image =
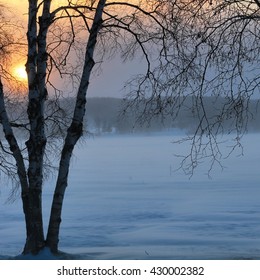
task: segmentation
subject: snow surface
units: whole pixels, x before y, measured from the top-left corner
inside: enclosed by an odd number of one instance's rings
[[[239,157],[236,153],[222,162],[226,168],[222,171],[218,169],[213,171],[211,180],[207,175],[208,162],[201,165],[191,179],[180,171],[173,171],[178,165],[178,161],[173,155],[177,152],[185,151],[187,145],[172,145],[173,135],[112,136],[92,138],[77,147],[71,170],[64,206],[60,240],[60,250],[67,253],[62,258],[87,259],[260,259],[260,189],[259,184],[260,174],[259,169],[260,155],[259,151],[260,135],[250,134],[244,137],[244,156]],[[7,185],[3,184],[1,189],[0,204],[0,259],[12,258],[20,254],[25,240],[24,224],[20,199],[11,204],[6,202],[8,195]],[[47,224],[51,194],[54,182],[46,181],[44,189],[44,202],[45,224]],[[39,258],[50,259],[51,255],[45,251]]]

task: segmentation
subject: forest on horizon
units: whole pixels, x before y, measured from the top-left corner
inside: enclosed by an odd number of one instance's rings
[[[127,103],[124,99],[108,97],[101,97],[95,98],[93,97],[88,99],[86,108],[85,125],[85,130],[89,132],[97,134],[108,133],[131,133],[152,132],[156,132],[174,129],[182,130],[188,133],[194,133],[200,120],[199,114],[200,108],[196,108],[196,105],[192,97],[187,97],[178,109],[178,112],[171,112],[167,114],[162,114],[154,115],[144,119],[142,117],[142,106],[135,108],[124,113]],[[223,110],[223,105],[227,102],[221,97],[204,97],[205,110],[207,111],[207,115],[211,122],[218,122],[218,118],[222,117],[221,122],[224,133],[231,130],[232,132],[232,127],[238,125],[244,126],[245,132],[260,132],[260,113],[258,109],[259,100],[251,100],[247,103],[241,102],[240,106],[244,107],[238,112],[242,112],[241,120],[241,124],[234,123],[234,116],[236,113],[236,108],[231,107],[229,115],[221,115],[221,110]]]
[[[87,99],[86,112],[84,119],[84,135],[91,134],[97,135],[108,134],[124,134],[158,132],[176,130],[182,131],[189,134],[193,134],[196,130],[201,120],[201,112],[202,108],[196,105],[196,101],[191,97],[186,97],[184,101],[180,101],[180,106],[171,111],[168,108],[167,113],[163,112],[155,115],[144,115],[144,105],[140,105],[138,108],[134,107],[128,107],[129,102],[122,98],[106,97],[92,97]],[[239,103],[240,109],[233,106],[239,104],[232,101],[230,103],[230,109],[222,105],[227,103],[225,99],[221,97],[204,97],[203,102],[207,117],[211,123],[215,123],[214,129],[220,125],[219,133],[229,133],[236,130],[238,125],[243,132],[260,132],[260,113],[258,109],[259,101],[252,99],[247,103],[243,102]],[[58,101],[50,98],[46,102],[47,111],[55,111],[55,115],[48,115],[46,118],[46,133],[53,138],[58,138],[64,134],[69,124],[69,121],[73,113],[73,106],[75,102],[75,98],[71,97],[63,98]],[[13,103],[9,103],[7,107],[10,116],[13,122],[19,118],[24,125],[28,122],[27,117],[22,115],[23,109],[26,105],[26,102]],[[14,127],[19,136],[23,138],[29,137],[18,127]],[[3,140],[3,134],[1,131],[0,135]],[[221,114],[223,109],[225,110],[225,114]],[[242,115],[238,119],[236,114]],[[61,122],[57,127],[57,121]],[[52,108],[58,108],[56,111]]]

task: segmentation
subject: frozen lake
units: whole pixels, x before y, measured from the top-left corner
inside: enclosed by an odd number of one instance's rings
[[[259,150],[260,134],[251,134],[244,137],[244,156],[237,157],[236,153],[223,161],[224,170],[217,169],[212,172],[212,179],[207,177],[207,162],[197,170],[191,179],[180,171],[172,172],[179,165],[173,154],[185,149],[185,145],[174,145],[170,142],[174,139],[169,135],[125,136],[112,136],[91,138],[77,147],[73,161],[64,207],[60,241],[60,250],[75,254],[75,258],[88,259],[260,259],[260,171],[260,154]],[[0,199],[0,260],[21,253],[24,242],[24,224],[19,199],[11,204],[5,204],[7,197],[4,185]],[[53,183],[46,182],[44,190],[44,201],[45,223],[48,219],[48,211]]]

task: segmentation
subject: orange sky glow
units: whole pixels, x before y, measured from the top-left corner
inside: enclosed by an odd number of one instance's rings
[[[26,56],[19,57],[21,56],[18,55],[13,55],[9,65],[9,70],[13,77],[20,83],[26,84],[27,82],[27,74],[25,70]],[[7,0],[0,0],[0,3],[7,7],[13,14],[17,15],[17,17],[13,19],[15,20],[24,21],[24,22],[25,27],[27,23],[28,5],[28,0],[15,0],[11,1]],[[55,6],[67,3],[67,0],[54,0],[53,3],[54,8]],[[26,33],[24,33],[24,37],[26,37]]]
[[[25,70],[25,65],[27,56],[26,55],[26,29],[28,17],[28,0],[12,0],[14,1],[6,0],[0,0],[0,3],[7,7],[10,11],[15,17],[12,16],[11,20],[14,20],[14,23],[18,21],[23,24],[24,28],[24,33],[22,28],[19,30],[21,31],[20,36],[25,43],[24,48],[19,49],[19,53],[13,52],[11,57],[9,57],[10,61],[8,63],[8,67],[7,71],[12,74],[14,79],[12,83],[13,85],[17,83],[18,84],[22,84],[26,86],[27,82],[27,74]],[[66,5],[68,2],[68,0],[52,0],[52,11],[56,8],[61,5]],[[54,73],[55,82],[60,83],[60,77]],[[126,2],[136,3],[141,0],[126,0]],[[108,2],[122,2],[119,0],[108,0]],[[84,2],[83,0],[80,1]],[[41,3],[41,1],[38,2]]]

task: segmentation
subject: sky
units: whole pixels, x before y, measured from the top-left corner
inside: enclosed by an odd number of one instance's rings
[[[88,96],[99,96],[97,97],[104,96],[122,97],[124,93],[123,92],[124,83],[136,74],[139,74],[144,68],[144,64],[136,59],[131,62],[122,63],[119,56],[117,56],[112,60],[108,61],[104,61],[101,68],[103,70],[97,74],[92,75]],[[25,20],[28,6],[28,0],[16,0],[14,1],[2,0],[2,2],[12,8],[16,9],[18,14],[24,15]],[[67,2],[67,0],[53,0],[53,3],[56,5]],[[59,85],[64,85],[64,82],[60,82]],[[24,32],[25,37],[27,32]]]
[[[129,61],[124,63],[117,57],[110,61],[104,62],[102,68],[102,72],[99,74],[94,74],[90,84],[89,92],[89,96],[94,97],[99,96],[97,97],[103,96],[108,97],[106,96],[113,97],[124,97],[125,92],[123,90],[125,82],[130,79],[135,75],[141,72],[144,68],[144,64],[137,61]]]
[[[123,90],[125,82],[135,75],[140,73],[144,69],[144,65],[140,60],[132,61],[128,61],[125,63],[123,63],[119,56],[108,61],[104,61],[101,68],[100,67],[101,71],[96,71],[92,74],[88,96],[91,97],[119,97],[119,98],[124,96],[124,92]],[[17,12],[20,16],[24,16],[25,22],[27,19],[28,0],[19,0],[13,1],[3,0],[1,2],[9,7],[13,10],[17,10]],[[59,4],[65,0],[56,0],[55,3]],[[59,87],[65,83],[61,81],[58,84]],[[23,63],[19,62],[19,66],[23,66],[24,61]],[[24,34],[26,37],[26,32]]]

